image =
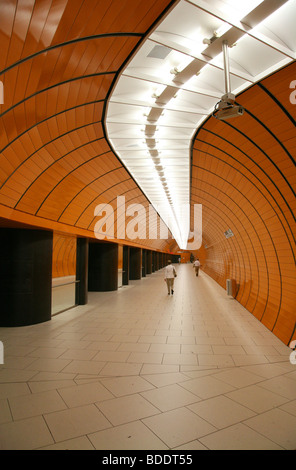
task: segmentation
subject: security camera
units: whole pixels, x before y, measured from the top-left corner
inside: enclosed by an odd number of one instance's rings
[[[230,118],[241,116],[244,114],[244,108],[241,106],[231,106],[220,110],[216,112],[215,117],[220,120],[226,120]]]
[[[236,117],[241,116],[244,114],[244,109],[242,106],[236,105],[234,104],[235,100],[235,96],[231,93],[227,93],[221,97],[221,101],[216,104],[215,109],[213,113],[213,116],[217,119],[221,120],[225,120]]]

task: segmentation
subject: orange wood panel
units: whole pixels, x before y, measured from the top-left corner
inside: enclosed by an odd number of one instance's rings
[[[54,232],[53,237],[53,249],[52,272],[52,278],[76,275],[76,237],[68,236]]]

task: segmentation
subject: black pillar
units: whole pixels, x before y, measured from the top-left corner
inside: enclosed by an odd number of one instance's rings
[[[156,252],[152,251],[152,273],[155,272],[155,253]]]
[[[130,248],[130,272],[129,279],[132,280],[136,280],[141,279],[142,263],[142,252],[141,248],[131,247]]]
[[[129,247],[127,246],[123,246],[123,274],[122,281],[123,285],[128,285],[129,283]]]
[[[152,272],[152,253],[149,249],[149,251],[147,251],[147,265],[146,272],[147,274],[151,274]]]
[[[118,244],[110,243],[91,242],[89,245],[88,280],[88,291],[110,291],[117,290],[118,286]]]
[[[156,271],[159,270],[159,252],[156,252],[155,255],[155,269]]]
[[[1,296],[0,319],[0,326],[9,327],[14,327],[35,324],[47,321],[51,319],[52,264],[52,255],[53,233],[41,230],[17,229],[4,228],[0,230],[0,292]]]
[[[83,305],[87,304],[88,298],[88,239],[84,238],[77,238],[76,263],[76,291],[75,295],[76,305]]]
[[[147,267],[147,250],[143,249],[142,252],[142,277],[146,277]]]

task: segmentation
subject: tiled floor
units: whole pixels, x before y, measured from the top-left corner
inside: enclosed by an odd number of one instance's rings
[[[225,291],[203,273],[196,279],[191,265],[179,265],[174,296],[168,296],[161,270],[114,292],[89,294],[89,303],[55,316],[50,322],[32,326],[12,329],[0,328],[0,339],[4,345],[4,365],[0,365],[0,449],[102,449],[106,450],[229,449],[296,449],[296,366],[289,362],[290,349],[281,342],[237,302],[226,295]]]

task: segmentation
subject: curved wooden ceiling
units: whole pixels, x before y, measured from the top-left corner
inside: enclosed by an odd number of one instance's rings
[[[134,203],[142,204],[148,210],[149,202],[114,153],[105,137],[103,125],[105,105],[111,88],[121,68],[130,55],[170,4],[169,0],[63,0],[43,1],[0,2],[1,23],[0,30],[1,49],[0,78],[4,85],[4,103],[1,107],[0,132],[1,163],[0,168],[0,194],[1,216],[34,225],[94,237],[93,233],[96,220],[93,209],[99,204],[106,203],[116,207],[116,196],[125,196],[127,205]],[[147,240],[145,244],[158,249],[169,248],[166,240]]]

